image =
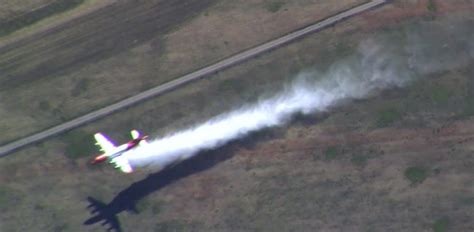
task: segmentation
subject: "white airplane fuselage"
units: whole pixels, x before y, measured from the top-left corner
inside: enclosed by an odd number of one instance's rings
[[[95,157],[91,162],[93,164],[97,164],[103,162],[107,160],[111,163],[114,163],[116,168],[118,168],[124,172],[131,173],[133,170],[129,163],[127,159],[122,157],[121,156],[130,151],[134,149],[138,146],[142,144],[146,144],[146,138],[149,136],[140,136],[138,131],[132,130],[132,137],[133,139],[126,143],[119,146],[115,146],[110,140],[100,133],[96,133],[94,136],[97,142],[96,144],[99,145],[104,153]]]

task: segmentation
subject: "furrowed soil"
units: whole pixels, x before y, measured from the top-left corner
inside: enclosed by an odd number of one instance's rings
[[[2,0],[0,3],[0,18],[2,22],[6,21],[32,11],[32,10],[40,8],[40,7],[51,3],[55,1],[56,0],[19,0],[21,1],[15,0]]]
[[[413,231],[473,231],[474,199],[474,106],[473,95],[474,55],[472,21],[473,1],[458,0],[448,3],[444,1],[397,1],[240,65],[214,75],[209,78],[76,130],[66,135],[23,150],[0,160],[0,210],[0,231],[104,231],[100,223],[88,226],[82,224],[91,216],[86,198],[93,197],[119,211],[118,218],[124,231]],[[407,70],[412,72],[414,80],[405,87],[386,90],[365,99],[340,104],[326,112],[297,117],[288,125],[259,132],[215,150],[205,152],[160,174],[138,169],[133,175],[124,175],[107,166],[94,168],[87,164],[93,154],[85,151],[74,156],[69,153],[72,142],[85,149],[89,142],[84,140],[98,130],[106,132],[119,143],[128,140],[128,131],[132,128],[140,129],[156,138],[202,122],[216,115],[256,101],[279,90],[302,71],[315,70],[322,74],[357,51],[368,42],[392,53],[393,60],[409,60]],[[128,213],[128,204],[135,204],[139,214]]]

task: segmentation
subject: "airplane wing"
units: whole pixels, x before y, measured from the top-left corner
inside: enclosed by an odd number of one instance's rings
[[[98,145],[99,146],[101,151],[105,153],[110,153],[114,151],[116,147],[115,146],[110,140],[101,133],[96,133],[94,136],[96,140],[96,145]]]
[[[115,168],[119,168],[121,171],[125,173],[129,173],[133,172],[133,169],[130,164],[127,158],[126,158],[122,156],[119,156],[114,158],[109,162],[115,164]]]

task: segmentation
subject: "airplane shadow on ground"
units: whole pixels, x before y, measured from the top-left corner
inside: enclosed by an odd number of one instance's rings
[[[87,200],[89,204],[87,208],[91,210],[92,216],[84,222],[84,225],[92,225],[100,222],[103,226],[107,226],[107,231],[122,231],[120,224],[116,215],[124,211],[128,211],[135,214],[139,213],[135,206],[137,202],[148,195],[165,187],[180,179],[188,176],[208,169],[232,157],[235,153],[236,148],[246,142],[240,140],[219,149],[202,152],[193,157],[174,166],[150,175],[144,179],[134,183],[116,195],[110,203],[106,204],[99,201],[89,196]]]

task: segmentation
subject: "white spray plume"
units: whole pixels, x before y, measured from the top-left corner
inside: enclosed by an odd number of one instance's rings
[[[148,146],[139,147],[132,153],[127,156],[131,164],[136,167],[151,166],[154,170],[163,168],[171,164],[190,158],[201,150],[212,149],[223,145],[230,141],[247,135],[252,132],[265,128],[281,125],[289,121],[293,115],[297,113],[308,114],[326,110],[342,100],[349,99],[363,98],[377,90],[393,86],[400,86],[409,80],[409,76],[399,70],[399,66],[393,57],[385,55],[381,52],[381,48],[372,44],[368,46],[362,45],[359,50],[359,54],[332,66],[325,75],[319,75],[314,72],[304,72],[299,74],[293,83],[280,93],[271,98],[259,102],[216,117],[202,124],[186,130],[172,134],[150,142]]]

